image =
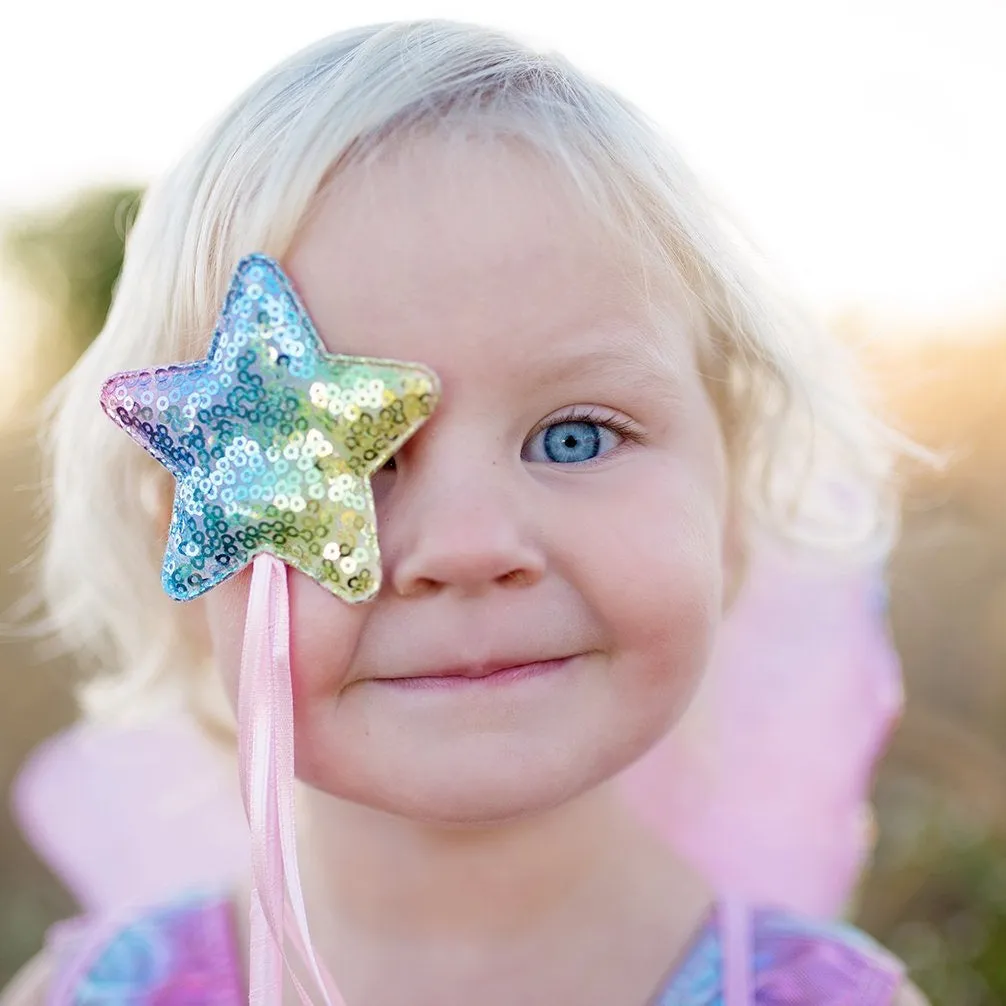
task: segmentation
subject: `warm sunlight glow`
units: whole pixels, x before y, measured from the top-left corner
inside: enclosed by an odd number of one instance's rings
[[[497,24],[551,45],[626,92],[662,122],[797,290],[823,313],[854,309],[898,321],[976,318],[1006,309],[1006,131],[1000,127],[1006,84],[1006,7],[994,0],[910,3],[906,0],[858,0],[840,5],[805,4],[795,0],[714,0],[677,6],[632,2],[618,5],[617,22],[608,9],[524,0],[339,0],[307,0],[287,5],[179,0],[152,17],[126,1],[62,5],[57,24],[48,5],[21,5],[0,38],[0,86],[7,95],[5,156],[0,161],[0,210],[52,199],[86,183],[145,179],[165,169],[205,123],[251,79],[283,55],[320,35],[356,23],[433,14]]]

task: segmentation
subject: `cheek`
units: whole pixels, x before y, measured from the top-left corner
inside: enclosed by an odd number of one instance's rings
[[[703,479],[690,469],[641,467],[624,471],[620,486],[610,488],[605,498],[592,500],[592,516],[585,513],[583,519],[590,528],[578,585],[620,653],[631,656],[634,678],[624,686],[691,694],[705,668],[719,623],[723,586],[723,521],[715,479]]]
[[[311,578],[291,568],[289,572],[289,584],[291,619],[291,657],[294,695],[298,708],[335,697],[344,685],[370,604],[350,605],[337,598]]]
[[[290,648],[294,712],[295,756],[298,776],[310,783],[327,779],[329,743],[333,724],[332,715],[339,705],[332,701],[344,684],[345,672],[351,664],[365,616],[361,606],[349,605],[335,598],[315,581],[296,570],[287,568],[290,609]],[[252,573],[250,566],[213,589],[204,600],[214,663],[218,669],[228,698],[236,715],[245,623]]]
[[[221,676],[228,699],[236,710],[239,677],[248,598],[251,581],[251,567],[247,567],[214,588],[202,600],[213,660]]]
[[[363,616],[359,610],[335,598],[315,581],[294,569],[287,568],[291,632],[290,641],[293,690],[298,706],[321,697],[331,697],[342,685],[341,673],[350,665]],[[252,571],[250,566],[214,588],[204,599],[206,617],[214,660],[232,704],[236,705],[246,618]]]

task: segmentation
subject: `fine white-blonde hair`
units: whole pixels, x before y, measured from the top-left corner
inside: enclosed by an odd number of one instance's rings
[[[892,439],[871,413],[838,348],[774,292],[737,233],[654,126],[627,102],[553,53],[542,53],[498,32],[456,23],[426,21],[375,26],[338,34],[295,55],[248,89],[178,167],[147,193],[128,240],[124,267],[104,330],[52,396],[52,515],[40,574],[51,627],[75,654],[106,672],[88,694],[121,704],[173,692],[191,699],[208,677],[206,644],[186,608],[164,595],[158,575],[167,525],[155,502],[168,475],[103,415],[98,405],[98,388],[111,373],[204,356],[231,272],[241,256],[257,250],[282,260],[319,191],[333,175],[419,130],[514,140],[530,148],[566,175],[601,219],[638,248],[650,276],[671,275],[684,287],[702,323],[702,367],[719,412],[731,467],[733,492],[746,527],[770,528],[786,539],[881,548],[889,540],[896,510],[889,476]],[[822,509],[831,478],[855,490],[856,505]]]

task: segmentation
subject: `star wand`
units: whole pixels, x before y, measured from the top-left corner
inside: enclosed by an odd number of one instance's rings
[[[360,602],[376,595],[380,585],[380,556],[370,478],[429,417],[440,393],[436,375],[421,365],[327,353],[307,313],[279,266],[261,253],[243,258],[236,269],[207,357],[202,361],[118,374],[106,381],[100,397],[105,412],[175,476],[177,484],[161,579],[168,594],[179,600],[195,598],[245,566],[258,554],[267,551],[310,576],[347,602]]]

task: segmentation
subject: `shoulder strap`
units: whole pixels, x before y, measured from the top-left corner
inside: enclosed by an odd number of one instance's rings
[[[754,1006],[751,985],[751,971],[753,959],[753,946],[751,926],[751,915],[748,907],[741,899],[727,898],[721,902],[720,909],[723,973],[724,1006]]]

